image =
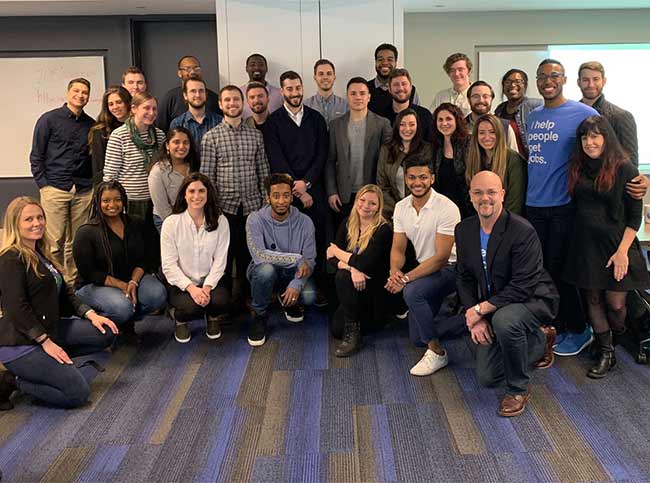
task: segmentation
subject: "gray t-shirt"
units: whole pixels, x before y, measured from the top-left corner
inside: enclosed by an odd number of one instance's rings
[[[365,143],[366,117],[363,120],[354,122],[351,119],[348,124],[348,138],[350,145],[350,166],[351,192],[356,193],[365,184],[363,176],[364,172],[363,160],[364,162]]]

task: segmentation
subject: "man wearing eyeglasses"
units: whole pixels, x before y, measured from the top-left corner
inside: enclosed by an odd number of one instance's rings
[[[555,282],[560,294],[560,310],[558,319],[555,323],[559,333],[555,354],[564,356],[577,355],[594,340],[591,328],[586,325],[577,289],[562,280],[562,272],[574,216],[574,209],[568,189],[568,169],[576,144],[576,131],[581,122],[589,116],[598,115],[597,111],[582,103],[566,99],[563,94],[563,87],[567,81],[564,68],[558,60],[546,59],[540,63],[536,73],[537,88],[544,101],[544,105],[537,108],[530,113],[527,124],[527,139],[529,154],[528,164],[527,217],[539,235],[543,251],[544,265]]]
[[[467,91],[467,95],[469,99],[471,111],[465,118],[469,132],[473,130],[475,121],[481,116],[490,112],[492,107],[492,102],[495,96],[493,89],[486,81],[478,80],[471,85]],[[501,120],[504,132],[506,135],[506,143],[509,148],[518,152],[516,137],[513,129],[506,120]]]
[[[178,68],[177,75],[181,81],[181,85],[170,90],[162,98],[158,105],[158,114],[156,123],[157,127],[166,132],[169,128],[171,121],[189,109],[183,94],[183,83],[191,77],[197,77],[202,78],[202,72],[200,62],[195,56],[182,56],[178,63]],[[207,93],[206,112],[211,113],[223,114],[219,108],[218,101],[218,94],[208,88]]]

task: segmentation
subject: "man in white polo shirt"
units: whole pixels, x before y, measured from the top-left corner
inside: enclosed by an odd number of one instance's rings
[[[405,182],[411,194],[396,204],[393,217],[394,231],[390,260],[390,274],[385,288],[393,294],[402,291],[409,310],[409,330],[412,341],[418,345],[428,347],[423,357],[410,371],[411,375],[424,376],[432,374],[448,364],[447,354],[438,339],[439,335],[434,320],[445,297],[456,290],[454,264],[456,257],[454,243],[454,230],[461,218],[457,206],[449,199],[433,190],[434,174],[429,161],[416,156],[406,160],[404,164]],[[405,254],[408,240],[413,244],[418,264],[410,271],[402,272],[406,261]]]

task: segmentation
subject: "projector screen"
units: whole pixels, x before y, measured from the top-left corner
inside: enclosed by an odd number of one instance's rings
[[[544,57],[554,58],[564,65],[567,78],[564,94],[569,99],[580,100],[582,96],[577,83],[579,66],[584,62],[597,61],[603,64],[607,81],[603,91],[607,100],[631,112],[635,117],[639,142],[639,169],[646,174],[650,173],[650,140],[643,135],[650,129],[650,120],[647,114],[650,109],[650,100],[642,93],[642,86],[645,80],[650,77],[645,75],[646,70],[650,75],[650,44],[593,44],[589,45],[552,45],[544,46],[478,47],[479,67],[479,78],[488,81],[495,89],[497,96],[501,93],[501,76],[510,68],[514,67],[524,69],[529,77],[528,97],[539,97],[535,83],[535,67]],[[499,103],[495,101],[494,107]]]

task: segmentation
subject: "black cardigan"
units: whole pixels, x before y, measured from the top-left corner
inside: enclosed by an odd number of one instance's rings
[[[374,279],[386,280],[390,269],[390,252],[392,244],[392,230],[389,224],[385,223],[377,229],[370,240],[368,245],[364,251],[359,254],[353,254],[347,264]],[[337,234],[335,243],[342,250],[347,251],[347,218],[339,227]],[[331,266],[336,269],[339,259],[333,258],[328,260]]]
[[[39,261],[39,271],[44,274],[40,279],[26,264],[20,257],[18,250],[12,249],[0,256],[0,293],[2,309],[2,316],[0,320],[0,346],[33,345],[38,338],[45,334],[53,334],[60,318],[75,315],[83,317],[91,308],[78,299],[72,287],[66,284],[59,292],[53,274]]]
[[[125,216],[124,240],[121,239],[109,229],[109,242],[111,247],[113,262],[113,272],[109,273],[109,260],[104,251],[102,244],[102,231],[99,223],[89,223],[83,226],[78,230],[74,240],[73,249],[73,255],[78,271],[78,277],[76,281],[78,287],[91,283],[103,287],[107,274],[125,282],[130,279],[133,271],[137,267],[142,268],[145,272],[150,271],[153,267],[152,255],[156,250],[146,248],[151,242],[151,236],[148,232],[143,221]]]

